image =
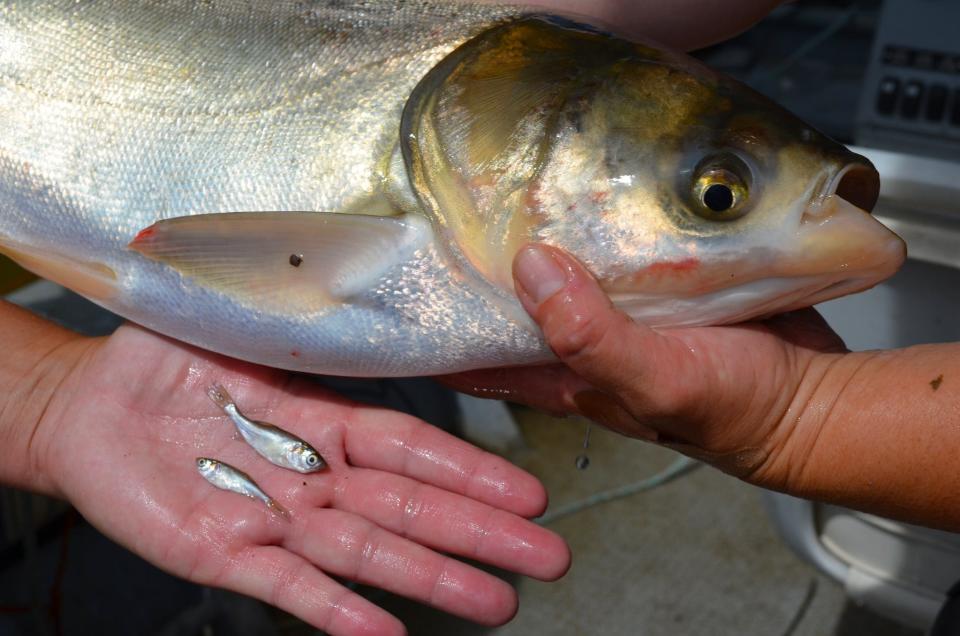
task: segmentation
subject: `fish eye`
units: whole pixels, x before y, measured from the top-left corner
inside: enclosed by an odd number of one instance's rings
[[[317,455],[313,454],[311,454],[307,456],[306,460],[308,465],[312,466],[317,464],[318,463],[318,459]]]
[[[721,162],[710,162],[695,173],[691,196],[693,210],[698,216],[711,221],[731,221],[742,217],[749,209],[749,170],[738,159],[724,157]]]
[[[715,212],[724,212],[734,207],[736,202],[734,192],[728,185],[720,183],[713,183],[705,188],[702,201],[705,206]]]

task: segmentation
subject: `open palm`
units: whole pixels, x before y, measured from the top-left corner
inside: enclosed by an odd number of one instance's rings
[[[39,425],[32,446],[58,489],[91,522],[115,540],[169,572],[200,583],[224,587],[270,602],[333,634],[402,633],[403,627],[395,618],[334,580],[331,575],[381,587],[487,625],[509,621],[517,606],[515,591],[504,581],[438,552],[457,554],[544,580],[560,577],[569,565],[569,553],[562,539],[523,518],[541,513],[547,502],[542,486],[531,476],[498,457],[483,452],[412,417],[395,412],[351,403],[316,387],[309,379],[209,354],[132,326],[125,326],[93,348],[61,386]],[[251,417],[276,423],[312,444],[328,462],[330,468],[306,476],[271,465],[234,437],[232,424],[205,394],[213,382],[223,383]],[[195,457],[215,457],[244,471],[291,513],[289,522],[274,514],[261,503],[211,486],[196,472]]]

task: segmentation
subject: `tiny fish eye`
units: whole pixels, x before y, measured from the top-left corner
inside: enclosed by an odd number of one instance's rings
[[[318,463],[318,459],[317,455],[313,454],[312,454],[307,457],[307,463],[311,465],[314,465]]]

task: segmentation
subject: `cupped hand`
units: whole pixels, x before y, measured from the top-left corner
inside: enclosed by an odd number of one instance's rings
[[[92,523],[116,541],[169,572],[191,580],[248,594],[277,606],[332,634],[402,634],[403,626],[395,618],[341,584],[334,576],[380,587],[484,624],[499,624],[511,619],[517,607],[516,593],[505,581],[446,555],[450,553],[544,580],[559,578],[569,566],[569,552],[562,539],[525,519],[542,513],[547,495],[537,479],[504,461],[405,414],[350,403],[316,387],[309,380],[206,353],[132,326],[124,326],[109,338],[92,345],[57,390],[30,444],[52,483]],[[279,425],[315,446],[330,466],[321,472],[304,475],[273,466],[233,436],[233,425],[205,394],[214,381],[225,385],[248,416]],[[195,457],[217,458],[247,473],[291,514],[288,522],[256,500],[214,488],[196,472]]]
[[[842,341],[813,309],[781,315],[769,320],[722,327],[657,330],[636,323],[615,308],[589,272],[575,258],[550,246],[534,245],[521,250],[514,263],[515,285],[524,307],[538,323],[560,363],[545,366],[475,371],[442,378],[446,383],[465,392],[520,402],[559,414],[579,414],[626,435],[655,441],[710,463],[723,470],[767,487],[785,489],[816,437],[816,427],[803,425],[801,415],[817,385],[845,348]],[[829,410],[829,403],[813,406]]]

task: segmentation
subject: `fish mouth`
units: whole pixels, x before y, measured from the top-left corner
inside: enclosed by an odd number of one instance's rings
[[[719,257],[712,263],[704,262],[699,266],[706,275],[689,295],[671,296],[661,289],[653,293],[642,291],[610,294],[614,304],[633,318],[654,326],[690,326],[728,324],[772,316],[868,289],[893,275],[907,258],[904,241],[869,214],[879,198],[879,174],[867,159],[854,155],[834,173],[824,179],[807,206],[788,223],[796,226],[783,237],[785,247],[754,249],[749,256],[734,253]]]
[[[827,187],[810,201],[803,213],[792,245],[783,251],[776,268],[782,274],[798,277],[814,277],[824,281],[824,285],[805,300],[806,304],[814,304],[838,296],[864,290],[892,276],[906,260],[906,246],[903,240],[870,214],[879,199],[880,181],[878,172],[866,158],[850,153],[854,159],[844,165],[827,183]]]
[[[839,170],[833,178],[826,181],[826,187],[811,204],[816,205],[817,201],[832,196],[836,196],[844,200],[868,214],[872,212],[879,198],[880,190],[880,180],[879,173],[870,161],[861,155],[854,155],[855,160],[848,163]]]

